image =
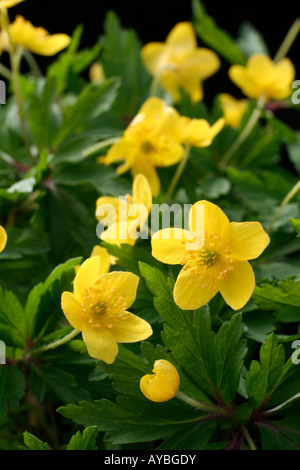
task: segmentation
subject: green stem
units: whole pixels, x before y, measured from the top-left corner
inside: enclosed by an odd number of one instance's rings
[[[220,170],[224,170],[228,164],[234,154],[247,138],[253,129],[259,119],[261,115],[261,112],[264,106],[265,102],[265,96],[263,93],[258,100],[254,109],[246,125],[242,131],[232,145],[225,154],[219,165]]]
[[[179,391],[177,391],[175,396],[182,401],[190,405],[195,408],[203,411],[207,411],[207,412],[225,415],[227,414],[226,410],[217,406],[196,400],[186,395]]]
[[[242,429],[245,439],[247,442],[251,450],[257,450],[254,442],[248,431],[248,430],[245,425],[242,425]]]
[[[31,148],[26,129],[24,115],[23,106],[19,83],[19,71],[21,56],[21,50],[14,51],[14,47],[10,33],[9,28],[9,19],[7,9],[3,8],[1,11],[2,15],[3,28],[7,35],[10,61],[12,73],[12,78],[14,94],[18,110],[20,121],[20,127],[25,146],[31,159],[34,164],[35,162],[34,158],[31,152]]]
[[[54,349],[64,344],[74,338],[79,332],[78,330],[74,329],[67,335],[62,338],[51,343],[45,345],[37,349],[32,350],[32,354],[33,352],[35,356],[36,355],[43,352]]]
[[[269,225],[267,229],[268,234],[270,232],[274,224],[278,219],[282,212],[286,206],[290,201],[297,193],[300,189],[300,179],[289,192],[283,200],[276,212]]]
[[[30,67],[31,70],[36,77],[40,78],[42,77],[42,73],[37,62],[34,57],[28,49],[24,49],[23,54],[23,56],[27,62]]]
[[[190,146],[185,146],[185,151],[183,157],[178,166],[168,189],[165,197],[165,201],[168,202],[171,198],[178,182],[186,166],[190,153]]]
[[[121,138],[120,136],[112,138],[108,139],[107,139],[101,142],[99,142],[84,150],[83,155],[85,157],[87,157],[98,151],[119,141]]]
[[[157,73],[156,75],[154,75],[150,88],[149,95],[149,97],[156,96],[159,83],[160,79],[160,77]]]
[[[9,80],[11,79],[12,75],[11,71],[6,67],[2,64],[0,64],[0,74],[5,78]]]
[[[273,60],[275,63],[280,61],[282,58],[286,56],[288,52],[300,31],[300,18],[297,18],[292,25],[287,34],[276,54]]]

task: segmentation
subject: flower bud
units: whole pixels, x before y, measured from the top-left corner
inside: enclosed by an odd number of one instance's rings
[[[179,387],[180,379],[177,371],[175,367],[169,362],[163,359],[155,361],[153,370],[154,374],[148,374],[142,377],[140,381],[140,387],[143,394],[150,400],[156,402],[163,402],[172,399],[175,395]]]

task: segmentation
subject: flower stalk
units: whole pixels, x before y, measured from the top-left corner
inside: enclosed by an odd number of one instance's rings
[[[165,201],[168,202],[171,198],[173,194],[179,180],[186,166],[190,153],[190,146],[188,145],[186,146],[185,147],[185,151],[182,159],[178,165],[176,171],[170,184],[165,197]]]
[[[53,342],[47,344],[37,349],[32,350],[32,354],[36,355],[49,350],[55,349],[60,346],[64,344],[72,339],[77,335],[80,333],[77,329],[73,329],[70,333],[63,337]]]
[[[177,398],[186,403],[197,409],[211,413],[215,413],[219,415],[225,415],[228,413],[225,409],[218,406],[199,401],[192,398],[179,391],[177,391],[175,395]]]
[[[267,229],[268,234],[269,233],[280,216],[286,206],[292,199],[297,193],[300,189],[300,179],[289,192],[283,200],[276,212],[269,225]]]

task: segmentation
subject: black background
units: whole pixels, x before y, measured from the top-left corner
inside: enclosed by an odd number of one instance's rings
[[[113,10],[120,16],[123,26],[135,28],[143,44],[150,41],[164,41],[168,33],[177,22],[191,20],[191,0],[62,0],[28,0],[10,9],[11,20],[17,14],[21,14],[26,17],[36,26],[42,25],[52,33],[64,32],[71,35],[76,26],[80,23],[86,25],[82,41],[82,47],[92,46],[103,31],[103,21],[108,10]],[[246,20],[254,25],[264,36],[269,47],[271,55],[275,54],[289,28],[300,13],[299,3],[295,0],[282,0],[278,2],[262,0],[255,0],[234,2],[230,0],[219,2],[204,0],[205,6],[209,14],[213,16],[218,25],[236,37],[241,23]],[[300,49],[300,36],[291,50],[290,57],[297,60]]]
[[[52,0],[27,0],[9,10],[11,21],[18,13],[24,16],[36,26],[43,26],[51,33],[58,33],[63,32],[71,35],[78,24],[84,24],[84,31],[81,42],[81,48],[92,47],[103,32],[103,24],[107,11],[112,10],[118,14],[124,27],[135,29],[142,43],[153,41],[164,41],[167,35],[174,25],[181,21],[190,21],[192,17],[191,0],[185,0]],[[295,0],[280,0],[279,2],[262,0],[234,1],[229,0],[220,2],[204,0],[203,2],[207,11],[215,20],[220,27],[226,30],[236,39],[240,25],[246,21],[251,23],[264,37],[269,49],[271,57],[275,55],[281,43],[296,17],[300,15],[299,3]],[[222,60],[222,65],[217,74],[205,82],[205,96],[209,104],[216,92],[229,92],[237,97],[241,96],[238,88],[229,81],[228,74],[229,64]],[[300,80],[300,65],[299,61],[300,39],[299,34],[288,55],[296,67],[296,78]],[[53,59],[37,56],[38,61],[43,71]],[[207,46],[200,41],[199,46]]]

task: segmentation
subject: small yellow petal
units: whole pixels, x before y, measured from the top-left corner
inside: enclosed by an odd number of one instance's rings
[[[102,286],[104,286],[107,297],[106,297],[109,302],[110,307],[114,309],[118,313],[130,307],[134,302],[136,298],[137,289],[139,281],[139,277],[131,272],[116,271],[104,274],[100,277]]]
[[[145,176],[149,183],[151,191],[154,197],[156,195],[160,192],[160,181],[156,170],[154,165],[152,165],[148,162],[140,158],[136,160],[131,169],[132,176],[134,177],[139,174],[143,174]]]
[[[264,250],[270,242],[270,239],[268,235],[264,230],[262,226],[259,222],[232,222],[230,225],[230,235],[229,244],[231,252],[231,256],[244,260],[249,260],[257,258]]]
[[[164,402],[172,399],[175,395],[179,387],[180,383],[180,379],[177,371],[175,367],[168,361],[162,359],[155,361],[153,370],[154,374],[148,374],[142,377],[140,381],[140,388],[145,397],[152,401],[157,402]]]
[[[95,245],[91,253],[90,257],[97,256],[99,256],[100,260],[100,264],[99,275],[109,272],[111,264],[111,259],[110,255],[106,249],[106,248],[99,246],[101,245]]]
[[[146,208],[148,213],[149,213],[151,208],[152,202],[152,195],[150,186],[148,181],[146,177],[142,174],[139,174],[135,176],[133,183],[133,191],[132,189],[133,203],[136,204],[143,204]]]
[[[141,52],[141,56],[143,63],[145,67],[152,75],[156,75],[158,73],[162,63],[164,63],[165,47],[164,43],[156,42],[152,42],[147,44],[142,48]]]
[[[221,294],[228,305],[234,310],[238,310],[242,308],[249,300],[253,292],[255,285],[255,279],[253,270],[250,264],[246,261],[237,261],[236,259],[232,265],[233,269],[228,273],[226,278],[220,281],[219,286]]]
[[[177,228],[167,228],[159,231],[153,234],[151,242],[152,248],[152,256],[158,260],[167,264],[179,264],[183,262],[187,255],[187,244],[193,241],[194,237],[189,231],[183,229]]]
[[[204,266],[194,270],[188,269],[186,270],[182,269],[175,284],[173,294],[175,303],[183,310],[195,310],[205,305],[215,296],[218,291],[218,285],[214,282],[212,282],[212,276],[210,270]]]
[[[7,234],[4,228],[0,225],[0,251],[1,253],[4,249],[6,245],[7,241]]]
[[[150,324],[143,319],[129,312],[125,311],[124,313],[124,317],[114,317],[114,324],[110,331],[111,333],[118,343],[130,343],[135,342],[142,341],[146,339],[153,334]]]
[[[81,313],[82,313],[82,309],[80,304],[74,295],[70,292],[66,291],[62,293],[61,303],[62,309],[67,319],[72,326],[77,330],[82,331],[86,324]]]
[[[201,200],[194,204],[191,209],[189,215],[189,226],[190,230],[200,233],[204,230],[209,233],[218,235],[222,238],[227,237],[227,233],[229,229],[230,224],[229,220],[224,212],[216,205],[212,203],[205,200]]]
[[[85,294],[85,290],[93,286],[100,275],[101,269],[100,265],[101,265],[99,256],[93,256],[84,261],[80,266],[74,280],[74,294],[77,300],[80,302]]]
[[[101,328],[85,328],[82,332],[83,339],[86,344],[89,355],[93,358],[101,360],[109,364],[113,363],[118,353],[118,347],[117,343],[115,339],[112,335],[109,329]]]
[[[197,44],[196,36],[192,24],[189,22],[181,22],[176,24],[170,32],[167,37],[166,41],[167,45],[172,47],[174,49],[179,53],[195,48]]]

